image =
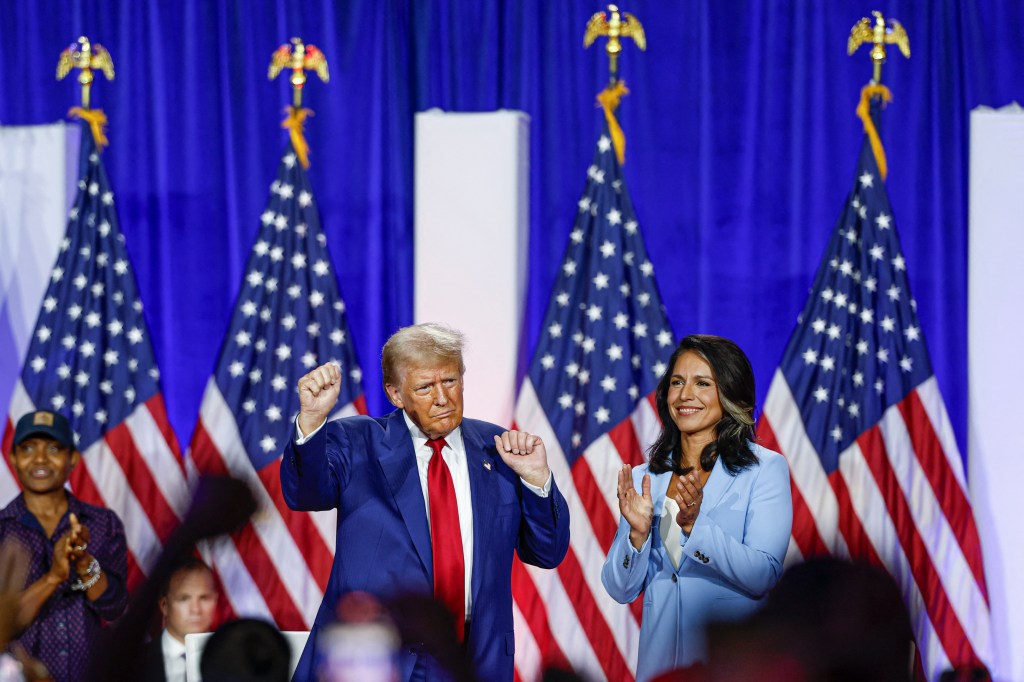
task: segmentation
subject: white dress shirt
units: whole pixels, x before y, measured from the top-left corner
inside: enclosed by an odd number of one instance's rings
[[[470,620],[472,604],[471,583],[473,560],[473,511],[466,453],[460,426],[445,437],[446,444],[442,450],[441,454],[449,469],[455,493],[459,517],[464,559],[464,590],[466,606],[466,621]],[[409,429],[413,442],[421,488],[423,495],[428,526],[430,525],[430,517],[428,485],[428,467],[433,454],[432,448],[427,445],[428,437],[413,423],[408,414],[403,411],[403,416]]]
[[[165,675],[167,682],[186,682],[186,662],[185,658],[186,650],[184,643],[180,642],[164,629],[161,636],[161,645],[163,657]]]
[[[683,532],[676,519],[680,509],[675,499],[671,495],[666,495],[664,502],[662,515],[659,526],[659,530],[663,545],[672,563],[673,568],[678,569],[681,563],[683,550],[681,540]]]

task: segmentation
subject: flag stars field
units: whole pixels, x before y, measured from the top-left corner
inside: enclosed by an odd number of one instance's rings
[[[344,313],[345,309],[332,269],[313,191],[308,177],[289,145],[268,192],[268,202],[262,213],[224,345],[207,387],[190,453],[197,472],[228,469],[258,489],[275,480],[283,444],[293,436],[299,399],[294,388],[300,376],[323,362],[334,360],[344,369],[339,407],[348,414],[365,411],[359,369]],[[275,485],[259,492],[269,513],[261,514],[236,536],[205,545],[203,552],[221,576],[245,576],[225,583],[225,592],[231,604],[262,605],[257,611],[283,629],[309,630],[330,571],[333,537],[325,530],[331,523],[288,510]]]

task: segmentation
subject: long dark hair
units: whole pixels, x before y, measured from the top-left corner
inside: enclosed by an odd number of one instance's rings
[[[706,446],[700,455],[700,466],[705,471],[711,471],[717,455],[732,475],[752,466],[758,461],[748,444],[754,439],[755,382],[751,365],[747,357],[735,343],[722,337],[696,334],[685,337],[671,356],[665,373],[659,382],[656,393],[657,410],[662,424],[662,430],[657,440],[649,449],[649,470],[653,473],[675,472],[680,474],[687,473],[681,467],[681,434],[672,419],[667,397],[675,364],[685,352],[693,351],[706,361],[714,373],[723,414],[716,427],[716,439]]]

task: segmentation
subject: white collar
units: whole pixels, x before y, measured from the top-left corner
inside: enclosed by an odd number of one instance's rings
[[[174,658],[184,656],[186,652],[186,648],[184,643],[179,641],[164,628],[161,637],[161,644],[164,657],[169,658]]]

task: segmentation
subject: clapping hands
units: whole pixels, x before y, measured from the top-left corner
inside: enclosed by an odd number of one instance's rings
[[[651,485],[651,479],[649,474],[645,474],[642,480],[642,492],[637,492],[634,486],[632,478],[632,467],[626,463],[620,470],[618,477],[617,494],[620,512],[631,527],[630,540],[633,547],[639,550],[649,535],[653,519],[654,506],[650,491]]]

